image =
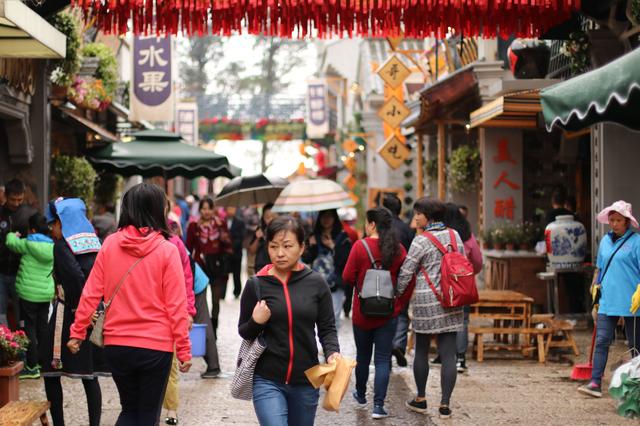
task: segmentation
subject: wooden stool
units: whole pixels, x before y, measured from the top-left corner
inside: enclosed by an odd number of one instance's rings
[[[0,409],[0,426],[31,426],[36,420],[40,419],[41,425],[49,425],[47,417],[47,412],[50,406],[49,401],[14,401],[10,402]]]
[[[552,332],[548,334],[545,347],[545,352],[548,356],[549,348],[571,348],[575,356],[579,356],[580,353],[573,336],[574,325],[570,322],[566,320],[562,320],[554,319],[556,320],[551,320],[549,324]],[[553,340],[553,336],[561,336],[562,340]]]
[[[473,350],[476,355],[477,362],[483,362],[484,358],[484,351],[486,347],[493,349],[503,349],[512,351],[514,350],[521,351],[525,356],[530,352],[537,349],[538,357],[538,361],[543,364],[546,360],[546,355],[544,341],[544,336],[551,332],[546,328],[506,328],[484,327],[469,327],[469,332],[474,334],[474,341]],[[521,334],[530,336],[535,339],[535,346],[525,346],[518,344],[499,344],[484,342],[483,338],[485,334],[512,334],[516,335]]]

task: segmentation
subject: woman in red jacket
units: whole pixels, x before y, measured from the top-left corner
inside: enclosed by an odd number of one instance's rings
[[[375,344],[375,361],[374,402],[372,418],[377,419],[389,416],[383,407],[389,381],[392,345],[397,323],[397,317],[407,296],[396,300],[396,308],[391,316],[384,318],[374,318],[365,316],[361,311],[359,297],[354,297],[353,306],[353,330],[357,350],[356,389],[352,395],[360,406],[366,406],[366,392],[370,361]],[[366,271],[372,268],[372,264],[363,242],[367,244],[375,261],[384,269],[390,271],[394,287],[397,282],[397,275],[406,255],[406,251],[399,241],[392,227],[393,216],[388,209],[377,208],[366,211],[366,239],[355,242],[342,275],[344,283],[357,287],[356,295],[361,291]]]
[[[189,223],[186,244],[194,259],[202,268],[210,279],[212,299],[212,310],[211,314],[213,329],[217,331],[220,306],[220,300],[225,298],[229,268],[227,264],[232,253],[232,243],[229,231],[225,222],[217,216],[214,207],[214,201],[210,198],[203,198],[199,203],[200,219],[196,222]]]
[[[105,314],[104,329],[104,354],[119,392],[122,409],[116,425],[157,425],[171,364],[174,347],[181,371],[186,373],[190,369],[191,359],[184,273],[177,248],[168,241],[167,225],[164,213],[166,201],[164,192],[155,185],[143,183],[132,188],[124,195],[118,231],[105,240],[83,291],[71,330],[68,346],[72,353],[77,352],[86,336],[87,329],[91,324],[91,318],[101,300],[112,302]]]

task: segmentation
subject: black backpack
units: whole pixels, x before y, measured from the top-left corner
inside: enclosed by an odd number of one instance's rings
[[[356,286],[360,303],[360,310],[363,315],[374,318],[378,318],[387,317],[393,314],[395,306],[395,291],[392,280],[390,271],[378,267],[368,245],[364,239],[361,241],[367,253],[373,267],[367,270],[363,281],[362,288],[358,291]]]

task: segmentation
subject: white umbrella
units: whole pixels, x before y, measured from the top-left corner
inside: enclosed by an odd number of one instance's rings
[[[353,206],[355,203],[343,189],[340,185],[333,181],[325,179],[319,179],[317,180],[307,180],[297,181],[290,184],[283,190],[274,204],[273,212],[291,212],[318,211]]]

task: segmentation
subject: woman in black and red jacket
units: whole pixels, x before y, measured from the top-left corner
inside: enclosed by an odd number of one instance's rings
[[[266,231],[267,248],[273,264],[267,265],[248,281],[241,296],[241,307],[239,323],[239,335],[245,339],[254,339],[262,333],[268,347],[256,364],[253,388],[253,403],[259,421],[261,425],[288,424],[304,426],[313,425],[319,397],[319,391],[313,388],[303,372],[318,364],[318,358],[315,327],[328,363],[340,356],[330,290],[322,276],[301,264],[300,258],[304,250],[304,232],[301,222],[289,216],[282,216],[271,222]]]
[[[393,217],[390,211],[385,208],[377,208],[366,211],[366,238],[355,243],[349,257],[342,276],[345,283],[357,288],[353,306],[353,331],[357,350],[356,389],[352,396],[361,407],[367,404],[366,393],[370,362],[375,350],[374,362],[375,366],[374,395],[372,418],[377,419],[389,416],[384,407],[390,375],[392,346],[397,326],[397,316],[408,302],[411,295],[409,291],[401,298],[396,298],[394,312],[387,317],[375,318],[367,316],[361,312],[359,294],[362,289],[366,271],[373,268],[365,243],[369,249],[377,267],[390,271],[392,282],[395,288],[399,271],[406,256],[406,251],[400,242],[392,227]]]

